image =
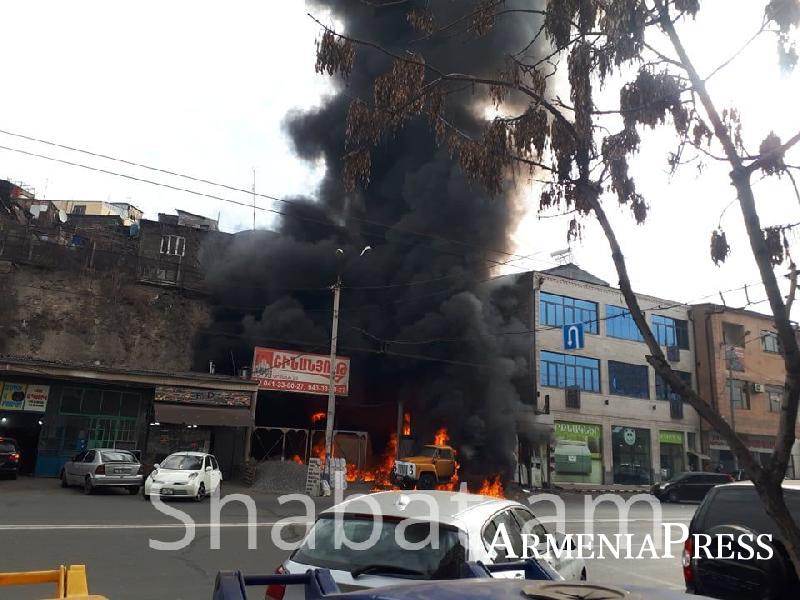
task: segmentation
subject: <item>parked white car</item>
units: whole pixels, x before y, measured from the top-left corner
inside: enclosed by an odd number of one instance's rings
[[[329,569],[342,592],[431,579],[453,579],[461,577],[463,563],[467,561],[481,561],[487,564],[519,560],[500,553],[492,559],[489,548],[500,523],[504,524],[515,551],[521,556],[521,533],[536,533],[542,540],[547,532],[528,507],[510,500],[472,495],[468,506],[458,502],[456,492],[434,491],[390,491],[368,495],[369,500],[354,498],[323,511],[297,550],[277,569],[278,573],[301,574],[314,567]],[[563,555],[558,559],[547,559],[547,563],[566,580],[586,579],[586,568],[584,559]],[[429,542],[419,549],[403,548],[396,541],[397,527],[405,527],[403,534],[408,542],[419,543],[428,539],[432,531],[431,522],[438,523],[438,549]],[[372,535],[376,543],[361,549],[353,549],[344,544],[338,549],[333,546],[337,522],[342,524],[338,536],[345,535],[352,542],[365,542]],[[269,586],[266,598],[284,600],[284,595],[302,597],[302,587]],[[522,570],[498,573],[494,577],[524,577]],[[334,518],[337,512],[343,513],[341,519]],[[543,544],[538,552],[546,553]],[[379,529],[378,534],[373,533],[373,526]],[[372,518],[377,513],[381,520]]]
[[[218,489],[222,481],[222,475],[216,459],[213,455],[197,452],[178,452],[170,455],[159,464],[154,464],[154,469],[144,482],[143,493],[145,499],[149,499],[150,495],[158,495],[162,497],[190,497],[201,502],[208,494],[213,493]]]

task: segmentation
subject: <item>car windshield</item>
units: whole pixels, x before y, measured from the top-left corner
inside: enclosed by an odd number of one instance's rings
[[[14,452],[17,450],[16,449],[13,443],[7,442],[3,441],[5,442],[0,442],[0,452]]]
[[[135,457],[131,453],[123,451],[103,451],[101,454],[102,462],[106,463],[113,462],[130,463],[134,463],[138,462]]]
[[[201,469],[202,461],[202,457],[189,455],[171,455],[164,460],[160,465],[160,469],[173,470],[186,470],[195,471]]]
[[[427,447],[423,447],[421,453],[420,451],[420,456],[427,457],[433,457],[437,455],[438,449],[434,447],[426,446]]]
[[[459,577],[466,555],[458,530],[443,525],[433,528],[426,522],[392,521],[385,519],[377,521],[368,516],[351,517],[345,514],[344,518],[322,517],[315,523],[311,534],[290,560],[303,564],[326,568],[353,572],[375,566],[370,572],[374,574],[385,574],[395,577],[421,579],[454,579]],[[368,551],[354,549],[350,546],[377,538]],[[408,543],[410,547],[404,550],[398,543],[397,537]],[[417,549],[424,540],[430,540],[424,547]],[[341,543],[346,536],[348,544]]]

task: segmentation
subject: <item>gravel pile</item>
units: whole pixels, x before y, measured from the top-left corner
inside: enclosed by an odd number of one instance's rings
[[[266,461],[259,464],[256,469],[256,476],[252,487],[256,490],[272,493],[305,493],[307,466],[290,461],[277,461]]]

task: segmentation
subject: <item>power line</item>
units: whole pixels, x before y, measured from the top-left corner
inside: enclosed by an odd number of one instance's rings
[[[124,164],[229,190],[290,205],[298,206],[298,202],[262,193],[256,193],[254,189],[249,190],[235,186],[210,180],[117,157],[22,134],[0,129],[0,133],[25,140]],[[439,235],[387,224],[357,216],[349,215],[349,220],[380,227],[393,231],[446,242],[514,258],[518,260],[529,259],[537,253],[529,255],[520,255],[503,250],[485,247]],[[17,149],[0,146],[3,149],[75,166],[79,166],[107,174],[129,178],[141,182],[164,186],[174,190],[201,195],[217,200],[230,202],[244,207],[268,211],[286,216],[284,212],[257,206],[254,202],[245,203],[193,191],[109,171]]]

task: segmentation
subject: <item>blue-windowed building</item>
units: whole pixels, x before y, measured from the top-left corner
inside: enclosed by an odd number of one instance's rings
[[[553,436],[548,452],[548,470],[543,477],[556,484],[582,486],[594,484],[648,485],[689,469],[701,469],[703,457],[699,445],[699,417],[647,362],[648,349],[619,289],[573,264],[567,264],[535,273],[532,309],[535,326],[535,383],[539,407],[546,406],[553,416]],[[639,294],[638,300],[650,328],[678,376],[696,389],[694,345],[687,306],[676,301]],[[584,346],[577,349],[565,349],[563,327],[581,323],[584,334]]]

